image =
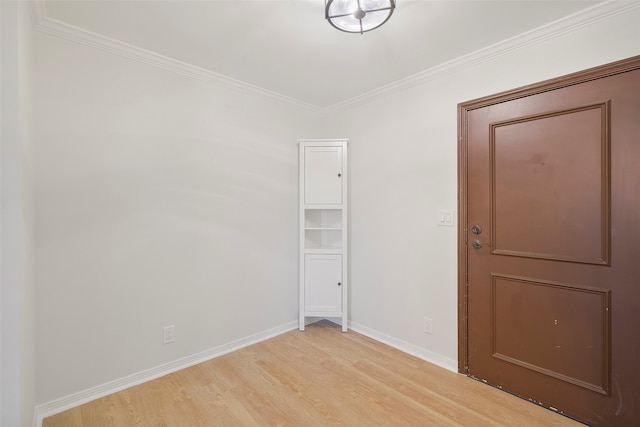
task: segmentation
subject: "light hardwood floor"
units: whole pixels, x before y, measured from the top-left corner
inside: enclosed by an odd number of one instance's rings
[[[305,332],[293,331],[212,360],[105,397],[45,419],[43,427],[94,426],[98,427],[159,426],[175,427],[216,426],[507,426],[582,426],[577,422],[464,376],[456,374],[406,354],[354,332],[342,333],[339,327],[327,320],[307,326]]]

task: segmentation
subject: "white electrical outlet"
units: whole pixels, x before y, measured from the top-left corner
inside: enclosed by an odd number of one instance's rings
[[[166,344],[171,343],[175,341],[175,327],[174,325],[170,325],[163,328],[163,344]]]
[[[424,333],[429,334],[433,334],[433,322],[432,318],[428,317],[424,317],[424,322],[423,329]]]

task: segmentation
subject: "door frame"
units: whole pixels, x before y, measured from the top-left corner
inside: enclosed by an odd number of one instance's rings
[[[468,168],[468,115],[470,111],[492,105],[562,88],[634,70],[640,69],[640,55],[629,58],[525,86],[465,102],[458,104],[458,372],[465,374],[469,373],[468,358],[468,269]]]

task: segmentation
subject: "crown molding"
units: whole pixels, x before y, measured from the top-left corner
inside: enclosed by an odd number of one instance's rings
[[[51,18],[47,17],[44,0],[32,0],[32,19],[35,30],[101,50],[186,76],[247,93],[262,96],[299,107],[309,111],[320,112],[337,111],[364,103],[376,98],[414,87],[446,76],[452,73],[469,68],[503,55],[585,27],[619,14],[627,12],[640,7],[640,1],[614,0],[606,1],[561,19],[433,67],[403,79],[391,83],[338,103],[325,107],[312,104],[254,85],[155,53]]]
[[[130,59],[193,78],[250,94],[262,96],[309,110],[319,112],[322,108],[279,93],[192,65],[106,36],[99,34],[47,17],[44,0],[32,0],[31,5],[34,30],[47,34],[75,42],[110,53],[122,56]]]
[[[631,1],[609,0],[532,30],[494,44],[428,69],[413,75],[325,108],[325,111],[336,111],[359,105],[379,97],[389,95],[395,92],[404,90],[447,76],[452,73],[472,67],[495,58],[559,36],[593,24],[613,16],[627,12],[640,7],[640,1]]]

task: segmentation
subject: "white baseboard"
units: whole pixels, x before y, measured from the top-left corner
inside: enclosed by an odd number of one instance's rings
[[[298,328],[298,322],[294,321],[283,325],[192,355],[94,387],[36,406],[34,416],[34,427],[41,427],[44,418],[111,394],[209,360],[271,338]],[[354,331],[426,361],[457,373],[457,361],[419,347],[354,322],[349,322],[349,327]],[[332,322],[340,321],[340,318],[330,318]],[[322,318],[312,320],[317,321]]]
[[[352,330],[380,342],[388,345],[413,356],[456,373],[458,372],[458,364],[457,360],[446,357],[440,354],[429,351],[412,344],[398,339],[355,322],[350,321],[349,326]]]
[[[34,417],[34,427],[41,427],[43,422],[44,418],[108,395],[180,370],[206,361],[271,338],[298,328],[298,321],[293,321],[277,327],[269,329],[235,341],[207,350],[137,373],[91,388],[36,406]]]

